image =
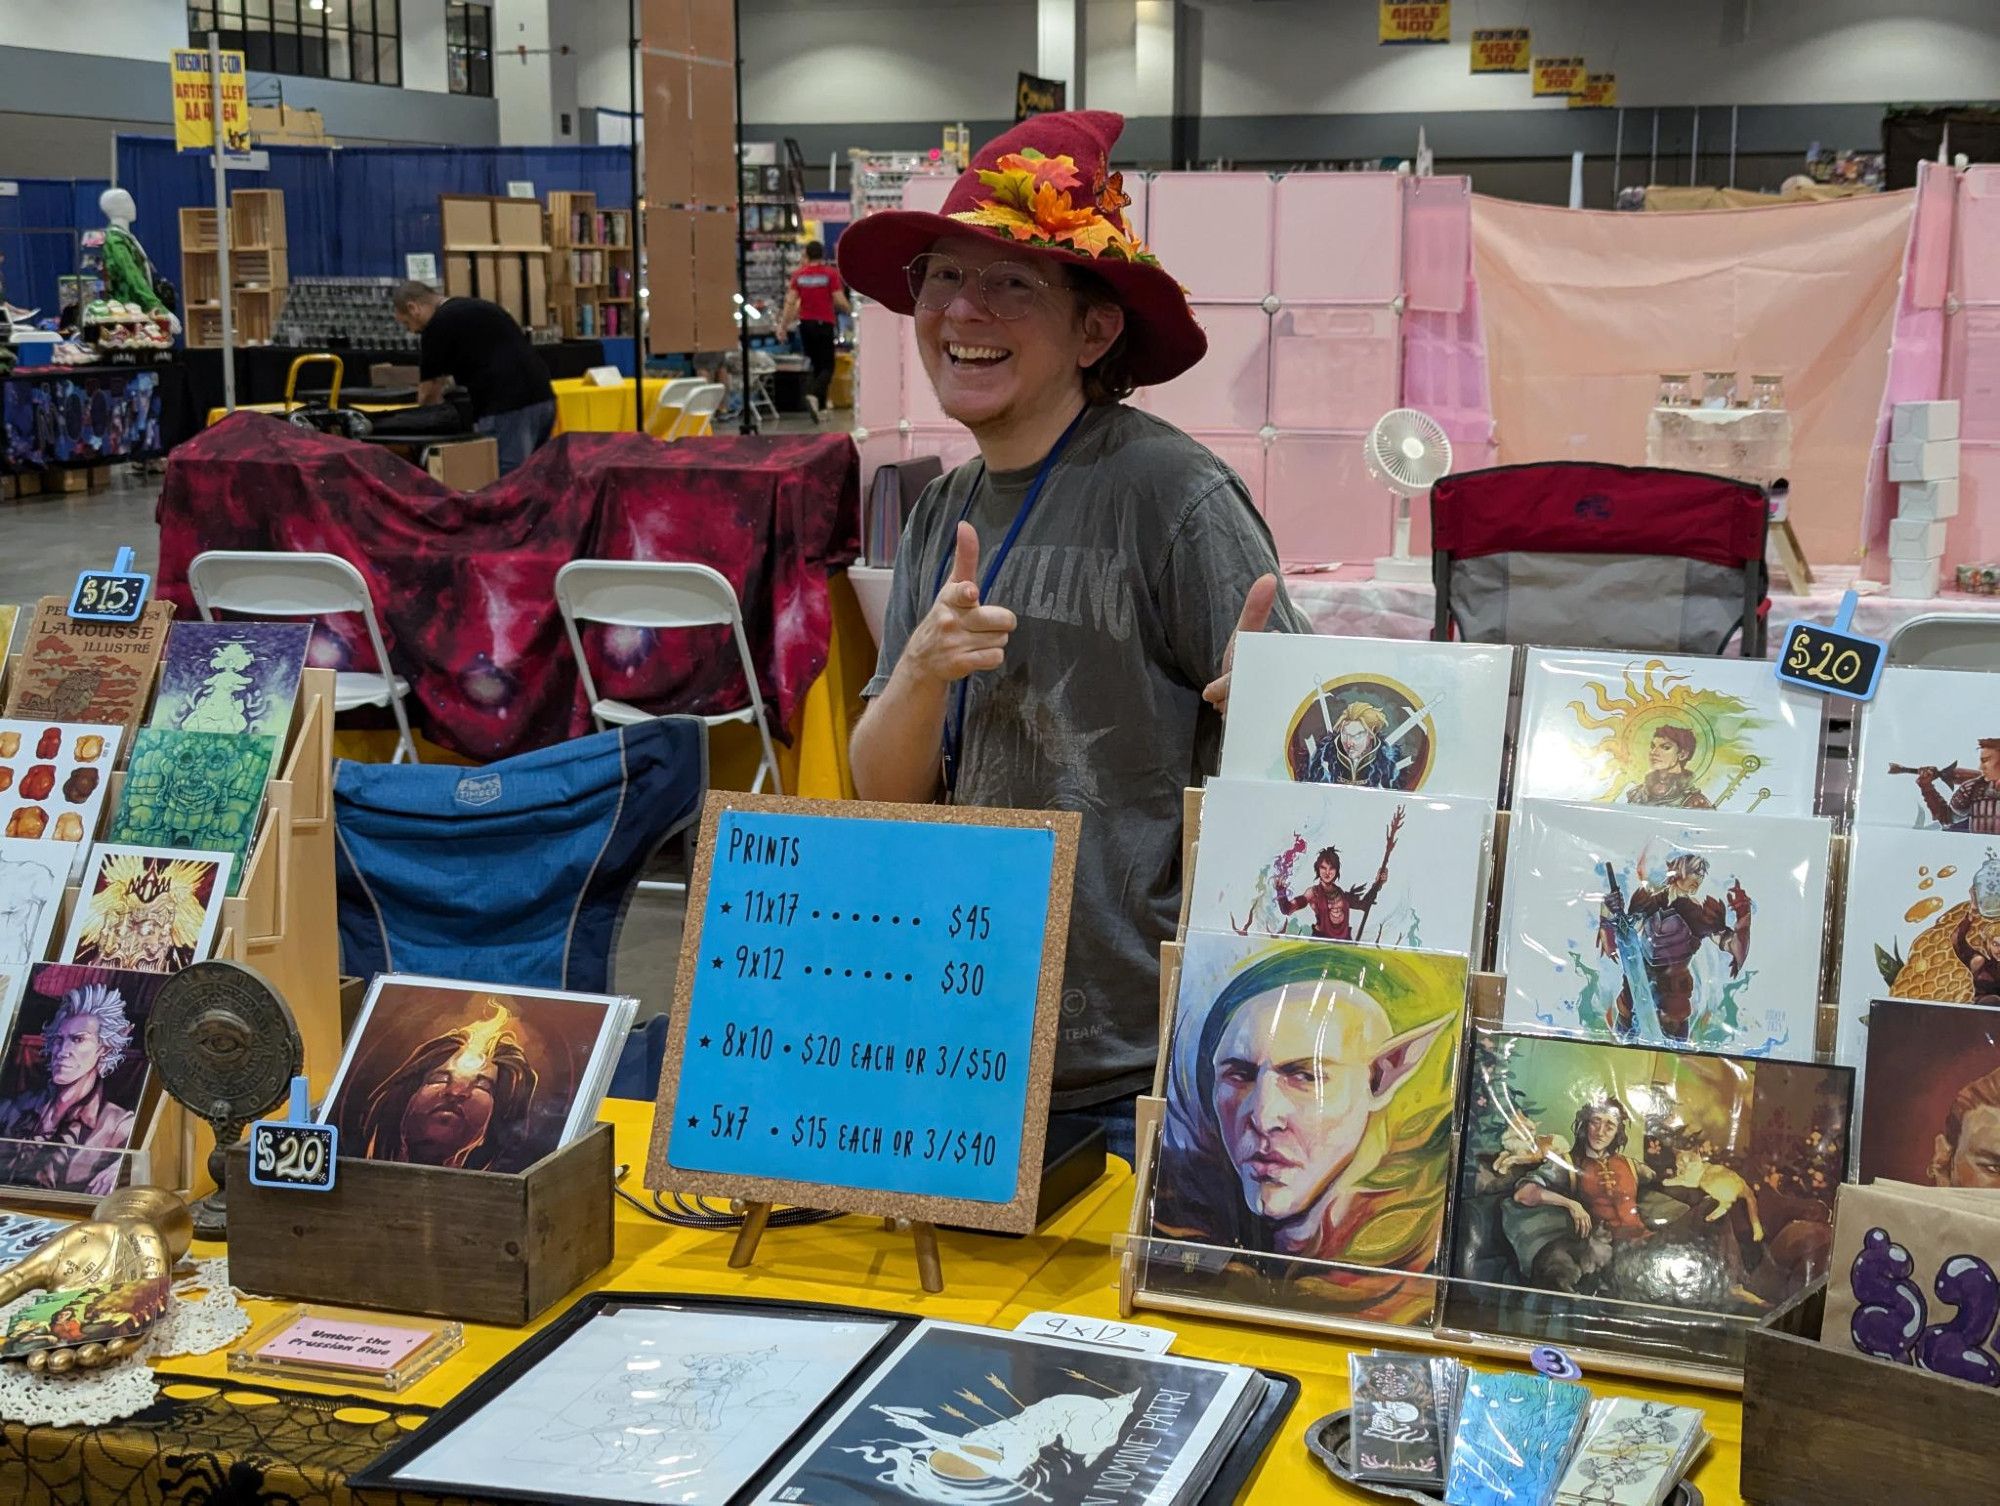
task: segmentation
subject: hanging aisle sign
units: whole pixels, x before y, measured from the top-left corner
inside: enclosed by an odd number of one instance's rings
[[[715,792],[705,807],[648,1170],[648,1186],[1020,1232],[1034,1227],[1080,819],[1074,813],[812,801]]]
[[[1436,0],[1432,3],[1396,3],[1392,0],[1380,0],[1378,40],[1381,45],[1444,44],[1451,40],[1451,6],[1448,0]]]
[[[1476,29],[1471,34],[1470,73],[1525,74],[1530,70],[1531,36],[1530,28]]]
[[[1569,108],[1614,108],[1618,104],[1616,74],[1609,72],[1591,72],[1586,74],[1584,90],[1569,97]]]
[[[1557,57],[1543,56],[1534,58],[1532,64],[1532,92],[1535,97],[1573,96],[1581,94],[1586,87],[1587,73],[1586,59],[1580,56],[1567,56]]]
[[[211,114],[210,58],[205,48],[173,49],[170,60],[177,151],[210,150],[214,144]],[[245,59],[241,50],[221,50],[220,55],[224,153],[245,154],[250,148]]]

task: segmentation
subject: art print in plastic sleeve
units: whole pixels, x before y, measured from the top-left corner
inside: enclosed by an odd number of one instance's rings
[[[1866,1016],[1867,1069],[1862,1077],[1857,1176],[1862,1183],[1881,1179],[1945,1188],[2000,1189],[2000,1008],[1888,1000],[1876,1002]]]
[[[732,1501],[839,1388],[891,1330],[886,1321],[830,1321],[745,1312],[652,1307],[613,1307],[597,1313],[456,1427],[395,1471],[397,1483],[427,1484],[477,1495],[483,1488],[519,1490],[547,1481],[572,1496],[604,1502],[672,1502],[711,1506]],[[940,1392],[927,1405],[956,1404]]]
[[[343,1156],[515,1174],[574,1141],[594,1124],[616,1053],[630,1022],[632,1000],[620,996],[515,988],[402,975],[377,976],[349,1040],[347,1050],[319,1118],[338,1127]]]
[[[227,854],[127,847],[102,842],[92,848],[83,885],[62,950],[63,961],[143,972],[174,973],[208,957],[219,926],[233,859]]]
[[[1504,753],[1513,650],[1506,647],[1269,633],[1241,635],[1237,642],[1220,771],[1224,777],[1359,786],[1437,797],[1497,799]]]
[[[1882,826],[1962,832],[2000,838],[2000,714],[1991,673],[1901,667],[1884,670],[1876,696],[1862,713],[1855,783],[1854,820],[1856,826]]]
[[[1448,1326],[1548,1343],[1717,1364],[1739,1363],[1744,1331],[1825,1273],[1835,1193],[1846,1166],[1853,1075],[1847,1068],[1626,1046],[1481,1028],[1474,1033],[1453,1228]]]
[[[1435,800],[1355,787],[1325,787],[1217,778],[1205,786],[1188,918],[1189,928],[1255,936],[1309,936],[1317,939],[1471,953],[1483,919],[1492,806],[1487,802]]]
[[[313,624],[244,621],[206,622],[176,622],[168,635],[159,684],[149,724],[189,731],[274,734],[282,739],[289,725],[308,650]]]
[[[2000,1302],[2000,1200],[1963,1192],[1939,1196],[1934,1189],[1882,1183],[1842,1188],[1820,1342],[1987,1388],[2000,1389],[2000,1341],[1995,1335]]]
[[[1438,1396],[1430,1361],[1413,1355],[1353,1354],[1349,1356],[1352,1467],[1355,1479],[1403,1484],[1441,1486],[1444,1482],[1444,1448],[1438,1409]]]
[[[1191,932],[1183,956],[1167,1072],[1166,1114],[1150,1206],[1155,1237],[1243,1251],[1219,1270],[1185,1269],[1162,1249],[1148,1264],[1146,1285],[1284,1312],[1315,1312],[1396,1324],[1428,1324],[1436,1301],[1434,1270],[1444,1228],[1467,972],[1465,958],[1306,940],[1263,940]],[[1379,1278],[1313,1263],[1330,1262],[1382,1272]]]
[[[1875,1000],[1889,998],[1951,1003],[2000,1003],[2000,840],[1941,831],[1859,827],[1851,834],[1846,872],[1837,1059],[1852,1066],[1865,1065],[1868,1009]]]
[[[89,843],[94,840],[119,750],[122,729],[114,725],[84,725],[0,719],[0,840],[64,844],[66,883],[80,880]]]
[[[1818,817],[1705,816],[1536,800],[1521,802],[1515,814],[1495,966],[1507,975],[1506,1022],[1598,1038],[1805,1060],[1814,1056],[1825,922],[1830,827]]]
[[[129,1169],[124,1153],[135,1132],[150,1073],[143,1047],[146,1023],[165,975],[50,963],[36,967],[0,1050],[0,1184],[93,1199],[113,1192]]]
[[[1775,681],[1763,660],[1588,654],[1532,649],[1527,654],[1513,787],[1515,796],[1646,807],[1807,816],[1814,813],[1822,710],[1816,698]]]
[[[1139,1356],[953,1324],[925,1323],[882,1365],[787,1469],[755,1499],[780,1506],[870,1506],[886,1500],[1079,1506],[1106,1500],[1163,1506],[1196,1499],[1254,1408],[1263,1383],[1253,1370],[1167,1356]]]
[[[1618,1397],[1593,1404],[1583,1436],[1557,1488],[1553,1506],[1659,1506],[1685,1472],[1706,1441],[1704,1414],[1698,1409],[1627,1397]]]
[[[1590,1401],[1590,1392],[1581,1385],[1514,1373],[1474,1372],[1468,1378],[1456,1427],[1446,1497],[1449,1506],[1546,1506],[1572,1449]]]
[[[46,958],[63,897],[74,850],[57,844],[29,840],[0,838],[0,1029],[4,1027],[25,988],[31,969]]]

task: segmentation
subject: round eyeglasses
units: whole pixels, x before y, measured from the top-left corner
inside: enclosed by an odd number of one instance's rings
[[[952,257],[933,251],[916,256],[906,267],[909,289],[918,308],[941,313],[965,290],[969,279],[977,284],[977,301],[996,319],[1007,321],[1020,319],[1029,313],[1041,292],[1052,285],[1028,266],[1017,262],[1002,261],[989,264],[973,277]]]

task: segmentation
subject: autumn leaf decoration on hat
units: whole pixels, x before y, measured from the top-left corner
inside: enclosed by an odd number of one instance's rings
[[[1039,248],[1067,250],[1080,255],[1158,265],[1158,261],[1132,233],[1122,211],[1131,201],[1123,191],[1122,173],[1108,174],[1093,201],[1078,202],[1074,191],[1084,184],[1073,157],[1047,156],[1032,148],[1000,157],[994,170],[980,170],[977,178],[992,194],[974,209],[949,215],[956,221],[1002,231],[1018,242]]]

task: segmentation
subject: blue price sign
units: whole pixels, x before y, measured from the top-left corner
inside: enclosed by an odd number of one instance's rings
[[[292,1084],[288,1119],[258,1121],[250,1127],[248,1164],[251,1183],[261,1187],[278,1187],[320,1192],[331,1191],[337,1177],[338,1129],[333,1125],[310,1122],[307,1078],[295,1077]]]
[[[1859,597],[1852,589],[1844,594],[1832,627],[1798,620],[1788,625],[1780,639],[1773,671],[1780,680],[1808,689],[1862,701],[1873,699],[1887,655],[1886,642],[1852,632],[1850,626]]]
[[[1017,1201],[1030,1103],[1046,1109],[1048,1052],[1037,1069],[1036,1036],[1054,1031],[1066,917],[1074,816],[949,809],[922,820],[805,814],[790,802],[717,795],[706,817],[693,917],[683,955],[685,1033],[672,1042],[653,1170],[671,1186],[677,1173],[707,1173],[999,1205]]]
[[[152,575],[131,570],[134,552],[130,547],[121,547],[109,571],[86,570],[80,573],[68,607],[68,616],[74,620],[130,624],[140,619],[151,588]]]

